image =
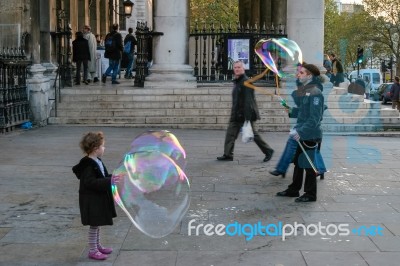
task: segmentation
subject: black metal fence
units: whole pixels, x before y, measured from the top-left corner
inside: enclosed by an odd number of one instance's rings
[[[284,27],[281,25],[275,29],[272,25],[270,28],[263,27],[259,29],[256,24],[254,27],[243,27],[239,25],[234,30],[230,25],[224,28],[221,23],[217,29],[213,23],[208,25],[204,23],[201,29],[196,25],[190,35],[189,46],[189,63],[194,69],[194,74],[198,82],[218,82],[231,81],[233,74],[232,67],[235,60],[242,60],[245,64],[247,74],[252,75],[261,73],[265,68],[260,58],[255,54],[254,49],[256,43],[261,39],[278,38],[285,38],[288,36],[283,32]],[[149,75],[149,66],[152,60],[152,41],[154,36],[162,35],[162,33],[151,31],[148,27],[146,22],[138,22],[135,33],[138,42],[136,56],[136,70],[134,86],[139,87],[144,87],[145,78]],[[275,74],[270,72],[265,78],[265,82],[275,85]],[[233,46],[240,46],[244,49],[233,56],[238,50],[233,49]]]
[[[147,21],[146,23],[141,22],[137,22],[136,32],[135,33],[137,40],[137,47],[136,54],[135,67],[136,71],[134,81],[134,86],[139,87],[144,87],[145,78],[148,74],[148,65],[149,59],[151,60],[152,53],[151,50],[149,51],[151,43],[150,42],[151,38],[151,34],[150,30],[147,25]]]
[[[198,24],[196,24],[190,35],[189,50],[190,56],[189,60],[194,69],[194,76],[196,76],[198,82],[223,82],[232,79],[232,70],[233,62],[237,60],[242,60],[245,64],[247,74],[252,75],[260,73],[265,69],[265,67],[259,57],[255,54],[254,49],[257,42],[262,39],[277,38],[286,38],[287,36],[283,31],[283,27],[273,28],[275,27],[268,28],[264,27],[260,28],[256,25],[253,27],[244,27],[239,25],[234,29],[229,25],[224,27],[221,23],[217,28],[214,23],[209,24],[203,23],[200,29]],[[270,73],[265,79],[274,85],[274,74]]]
[[[3,133],[13,130],[15,126],[19,125],[30,120],[30,111],[27,93],[26,79],[27,75],[27,66],[32,63],[26,59],[23,49],[19,48],[4,48],[0,50],[0,132]]]

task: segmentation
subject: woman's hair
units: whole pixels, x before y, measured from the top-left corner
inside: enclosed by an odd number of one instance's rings
[[[85,134],[82,138],[80,142],[80,147],[84,153],[88,154],[88,155],[101,146],[104,142],[104,136],[103,132],[99,131],[100,132],[89,132]]]

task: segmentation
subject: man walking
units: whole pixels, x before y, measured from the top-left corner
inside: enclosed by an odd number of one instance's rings
[[[224,154],[216,159],[222,161],[233,161],[233,154],[235,142],[242,127],[245,121],[250,121],[254,135],[254,141],[265,155],[263,162],[268,162],[272,157],[274,151],[261,137],[255,129],[255,121],[260,119],[257,105],[255,99],[255,95],[253,90],[245,86],[244,83],[248,78],[245,74],[245,70],[243,62],[237,60],[233,65],[233,71],[235,76],[234,83],[234,87],[232,93],[232,104],[231,115],[228,128],[226,134],[224,148]]]
[[[105,72],[102,77],[102,82],[105,83],[107,77],[112,73],[112,84],[120,84],[116,79],[117,75],[119,72],[119,67],[123,49],[122,38],[121,34],[118,32],[119,26],[118,24],[113,24],[111,32],[107,34],[105,41],[105,58],[109,58],[109,66]]]

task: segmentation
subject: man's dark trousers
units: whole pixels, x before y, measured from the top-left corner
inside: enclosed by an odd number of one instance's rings
[[[230,121],[226,134],[224,148],[224,154],[227,156],[233,157],[233,154],[235,142],[237,138],[244,123],[245,122],[242,122]],[[254,141],[261,150],[265,155],[270,154],[274,151],[273,150],[261,137],[255,129],[254,124],[255,126],[254,122],[250,122],[253,129],[254,139]]]

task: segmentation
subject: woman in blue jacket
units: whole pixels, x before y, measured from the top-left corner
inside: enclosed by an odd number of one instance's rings
[[[298,106],[290,109],[289,116],[297,119],[297,123],[290,133],[290,137],[299,142],[307,152],[312,161],[315,161],[316,150],[322,139],[322,133],[321,124],[324,108],[324,98],[322,94],[322,78],[319,69],[315,65],[309,64],[303,64],[297,75],[299,82],[298,88],[293,95]],[[295,153],[294,162],[295,166],[293,176],[293,181],[285,191],[278,192],[276,196],[297,197],[296,202],[307,202],[316,201],[317,195],[316,175],[310,164],[303,153],[303,151],[299,145]],[[304,170],[306,173],[304,188],[304,194],[299,198],[299,192],[302,186]]]

